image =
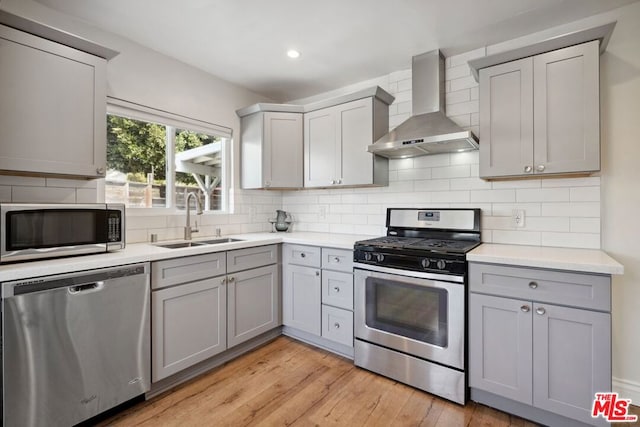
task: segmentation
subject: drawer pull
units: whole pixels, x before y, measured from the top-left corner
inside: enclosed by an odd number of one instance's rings
[[[521,310],[526,313],[530,311],[530,307],[527,305],[523,305],[522,307],[521,305]]]
[[[223,286],[226,282],[227,280],[226,278],[222,278],[224,279],[221,279],[221,283]]]
[[[337,264],[338,263],[340,262],[340,258],[336,256],[335,258],[334,256],[334,260]]]
[[[228,281],[232,283],[235,282],[235,277],[231,276],[231,278],[230,276],[228,280],[230,280]]]
[[[537,282],[533,281],[529,283],[529,287],[532,289],[536,289],[538,286]]]
[[[320,271],[316,271],[315,274],[316,276],[320,276]]]
[[[306,258],[306,254],[304,252],[300,254],[301,259],[302,258]]]
[[[543,315],[547,312],[546,311],[543,307],[540,307],[536,309],[536,313],[539,315]]]
[[[338,293],[340,292],[340,288],[336,286],[336,287],[333,288],[334,292]]]
[[[524,167],[524,171],[525,173],[529,173],[532,172],[532,166],[528,165]]]
[[[339,329],[340,328],[340,324],[336,322],[335,324],[334,322],[334,327],[335,329]]]
[[[541,165],[543,164],[536,166],[536,170],[539,172],[543,172],[545,169],[545,165]]]

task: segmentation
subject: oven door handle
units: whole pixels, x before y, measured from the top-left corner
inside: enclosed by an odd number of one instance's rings
[[[411,278],[425,279],[437,281],[443,281],[464,284],[464,276],[456,275],[439,274],[435,273],[406,270],[397,269],[361,263],[353,263],[355,269],[380,273],[403,276]]]

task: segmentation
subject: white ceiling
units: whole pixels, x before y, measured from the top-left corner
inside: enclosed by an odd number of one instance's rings
[[[639,0],[306,0],[36,0],[43,4],[86,21],[98,27],[123,36],[150,48],[278,101],[302,98],[410,67],[411,56],[440,47],[447,56],[528,34],[606,11]],[[291,48],[298,49],[302,55],[298,60],[289,59],[284,53]]]

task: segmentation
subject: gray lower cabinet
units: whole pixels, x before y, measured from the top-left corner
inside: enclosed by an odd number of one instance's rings
[[[480,70],[480,177],[486,178],[591,172],[600,170],[599,91],[599,45],[597,40],[485,68]]]
[[[320,268],[311,267],[289,264],[285,264],[283,267],[284,276],[283,281],[283,324],[308,333],[319,336],[321,335],[321,275]]]
[[[505,410],[548,425],[553,425],[570,419],[590,425],[606,425],[603,419],[593,419],[590,412],[596,392],[611,391],[611,343],[610,276],[488,264],[470,263],[469,290],[469,381],[472,399]],[[601,301],[591,301],[586,295],[604,295]]]
[[[263,267],[252,269],[231,274],[227,277],[228,317],[228,332],[227,336],[229,348],[255,337],[280,325],[280,293],[278,265],[270,265]]]
[[[226,336],[227,330],[227,305],[225,277],[221,276],[159,290],[152,292],[152,381],[156,382],[226,350],[227,346]]]
[[[103,177],[106,171],[106,60],[42,38],[0,24],[0,112],[0,170],[24,173],[67,175],[86,177]]]

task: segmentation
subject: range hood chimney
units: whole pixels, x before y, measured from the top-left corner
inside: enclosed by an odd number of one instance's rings
[[[404,158],[451,152],[478,150],[478,139],[472,132],[463,129],[445,115],[445,89],[444,58],[438,49],[412,57],[412,116],[393,130],[368,147],[368,151],[374,154],[389,158]]]

